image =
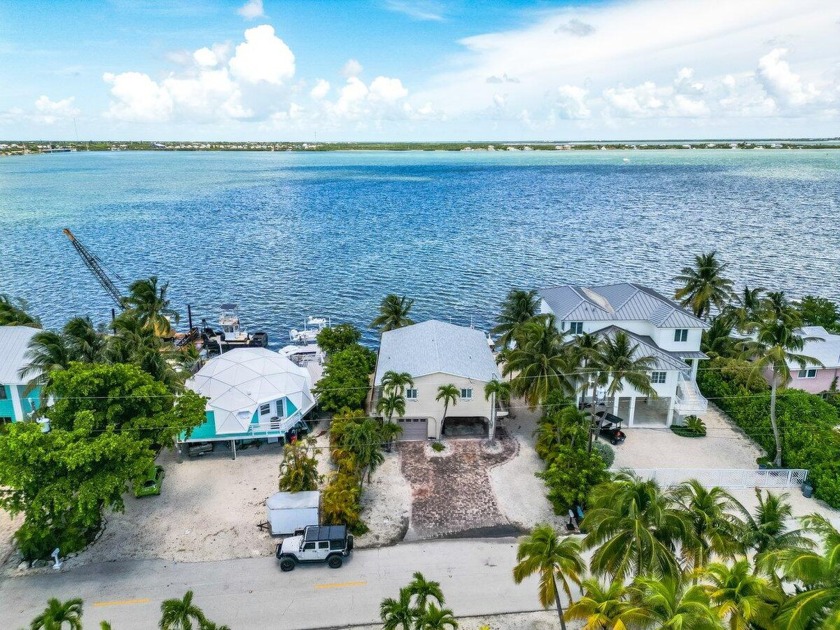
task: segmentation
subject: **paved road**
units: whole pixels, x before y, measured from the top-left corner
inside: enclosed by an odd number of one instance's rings
[[[0,629],[22,628],[45,607],[47,598],[83,598],[85,628],[97,627],[100,620],[110,620],[116,630],[149,629],[157,627],[161,600],[183,596],[187,589],[195,591],[195,600],[213,622],[227,624],[234,630],[328,628],[378,622],[379,603],[384,597],[396,596],[399,589],[410,581],[412,572],[421,570],[426,578],[439,581],[456,616],[465,616],[538,610],[536,578],[516,586],[510,574],[515,561],[516,545],[512,539],[462,540],[409,543],[381,549],[360,550],[338,571],[322,566],[299,567],[289,573],[282,573],[274,557],[199,563],[175,563],[158,560],[138,560],[88,565],[67,571],[10,578],[0,582]]]

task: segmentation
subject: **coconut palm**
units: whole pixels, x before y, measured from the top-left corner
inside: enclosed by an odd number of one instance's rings
[[[711,319],[708,329],[702,331],[701,350],[712,358],[717,356],[730,357],[737,352],[736,340],[732,336],[733,328],[733,317],[727,313],[723,313]]]
[[[784,630],[804,630],[812,628],[829,630],[840,627],[840,533],[825,517],[815,514],[811,514],[802,520],[806,529],[816,534],[820,541],[821,551],[794,549],[779,552],[783,576],[788,581],[801,586],[795,595],[783,604],[776,618],[777,626]]]
[[[420,614],[424,613],[432,599],[436,602],[438,606],[442,606],[446,602],[439,582],[435,581],[426,580],[421,572],[415,572],[412,577],[412,581],[406,587],[415,599],[415,605]]]
[[[206,617],[200,608],[193,604],[193,590],[188,590],[182,599],[173,599],[165,600],[161,605],[161,611],[162,615],[159,624],[160,630],[191,630],[195,627],[200,629],[207,621]]]
[[[389,369],[382,377],[381,384],[383,392],[388,393],[395,393],[401,395],[405,393],[406,388],[413,387],[414,383],[410,374],[406,372],[397,372]]]
[[[728,264],[721,264],[716,257],[716,251],[706,254],[695,255],[695,267],[684,267],[674,279],[682,283],[683,287],[676,291],[675,296],[683,306],[690,307],[695,316],[705,319],[711,312],[712,307],[722,310],[732,297],[733,283],[722,275]]]
[[[71,630],[82,630],[82,620],[83,604],[82,600],[78,598],[72,599],[62,602],[55,598],[49,598],[47,608],[30,623],[30,630],[61,630],[64,628]]]
[[[712,563],[705,567],[702,574],[706,583],[705,588],[713,608],[721,620],[728,621],[729,630],[749,630],[758,624],[762,627],[766,627],[775,609],[774,599],[778,599],[778,595],[773,592],[767,580],[755,574],[746,558],[731,565],[720,563]]]
[[[445,608],[441,608],[431,603],[418,619],[415,627],[418,630],[445,630],[448,628],[453,630],[457,629],[459,625],[451,609]]]
[[[44,387],[45,391],[49,390],[51,383],[51,373],[54,371],[67,369],[74,358],[66,337],[59,333],[47,330],[43,330],[36,333],[31,339],[25,355],[27,363],[18,373],[19,377],[23,379],[29,379],[25,394],[28,394],[38,386]]]
[[[574,388],[565,375],[574,371],[570,361],[571,356],[564,344],[564,338],[567,333],[558,330],[555,315],[540,315],[523,325],[516,340],[517,347],[511,351],[503,368],[503,375],[516,374],[511,381],[513,393],[524,397],[531,410],[543,403],[551,392],[557,390],[569,392]]]
[[[441,427],[446,419],[449,405],[457,405],[457,401],[460,396],[460,391],[454,384],[445,384],[438,387],[436,401],[444,401],[444,411],[441,420]]]
[[[567,620],[585,621],[584,630],[625,630],[629,627],[639,626],[648,620],[643,610],[628,601],[626,588],[620,580],[609,581],[605,587],[599,579],[589,578],[582,581],[582,596],[570,606],[565,615]]]
[[[74,361],[93,363],[103,360],[107,345],[106,337],[98,331],[89,317],[74,317],[67,321],[62,331]]]
[[[367,472],[367,480],[369,484],[373,473],[384,461],[384,456],[381,449],[382,445],[382,439],[379,422],[370,418],[366,418],[358,422],[349,423],[346,428],[342,446],[351,453],[360,473],[359,477],[360,487],[365,477]]]
[[[613,398],[614,412],[617,411],[618,401],[617,396],[627,383],[643,396],[657,398],[657,393],[652,386],[649,371],[656,366],[656,359],[649,355],[638,356],[642,353],[639,344],[632,341],[628,333],[621,329],[603,337],[602,348],[598,361],[599,367],[606,375],[606,395]]]
[[[503,303],[501,311],[497,319],[498,324],[492,329],[492,333],[500,335],[496,346],[503,348],[509,348],[515,340],[523,324],[529,321],[539,314],[540,298],[535,290],[523,290],[514,288],[510,290]]]
[[[807,366],[823,366],[819,360],[799,353],[803,348],[806,341],[812,341],[818,339],[799,335],[795,321],[793,321],[784,310],[774,313],[773,317],[762,320],[756,327],[755,338],[740,343],[743,358],[754,362],[753,371],[764,374],[768,370],[771,374],[770,421],[775,443],[774,465],[779,468],[782,464],[782,442],[776,416],[776,402],[778,389],[785,387],[791,378],[789,364],[793,363],[803,369]]]
[[[388,423],[392,423],[392,417],[396,415],[400,417],[405,415],[406,405],[405,397],[401,393],[394,392],[381,397],[378,401],[376,407],[376,412],[387,417]]]
[[[153,331],[156,336],[163,337],[170,336],[172,332],[171,327],[171,318],[177,323],[179,319],[178,313],[169,307],[170,302],[167,298],[168,282],[158,287],[158,276],[152,276],[147,279],[141,279],[134,282],[129,286],[129,295],[122,300],[125,307],[135,312],[143,326]]]
[[[717,630],[721,627],[716,614],[712,608],[705,588],[701,585],[691,585],[679,576],[657,577],[638,577],[633,586],[639,607],[649,619],[647,626],[663,630]]]
[[[607,374],[601,368],[601,362],[604,344],[600,336],[590,333],[583,333],[575,337],[571,347],[571,362],[580,373],[579,384],[579,390],[581,394],[581,400],[585,402],[591,387],[590,412],[590,423],[588,431],[587,449],[591,452],[597,425],[595,415],[595,403],[597,387],[607,385]]]
[[[396,423],[390,422],[382,425],[380,428],[381,439],[385,446],[385,450],[391,452],[394,440],[400,436],[403,432],[403,427]]]
[[[580,554],[580,544],[575,538],[569,537],[560,538],[555,530],[549,524],[540,524],[535,527],[531,533],[519,543],[517,554],[517,563],[513,570],[514,581],[518,584],[531,575],[538,574],[540,578],[538,595],[540,603],[547,609],[552,603],[556,604],[562,630],[566,629],[558,584],[558,580],[569,601],[573,601],[569,582],[580,585],[581,581],[580,575],[586,569]]]
[[[380,617],[383,622],[383,630],[412,630],[414,624],[417,617],[417,611],[412,604],[412,592],[406,587],[399,590],[399,599],[387,598],[381,602],[380,609]]]
[[[759,554],[790,548],[809,548],[814,545],[802,529],[791,530],[787,524],[792,517],[792,505],[786,500],[787,494],[777,495],[767,491],[765,496],[760,489],[756,488],[755,492],[758,504],[752,514],[744,509],[743,514],[745,521],[741,537],[743,545]]]
[[[27,326],[35,328],[41,328],[41,321],[36,317],[27,313],[27,303],[23,300],[14,300],[6,294],[0,294],[0,326]]]
[[[681,484],[673,490],[672,496],[676,504],[685,511],[689,522],[691,536],[687,538],[682,550],[685,558],[691,561],[691,565],[696,569],[705,566],[713,555],[723,558],[732,558],[742,549],[736,539],[744,524],[734,514],[745,511],[743,506],[727,492],[719,487],[706,488],[699,481],[692,479]]]
[[[485,400],[492,401],[492,406],[490,416],[490,422],[488,426],[488,438],[492,441],[495,437],[496,430],[497,410],[498,407],[504,408],[510,406],[511,384],[509,381],[500,381],[494,378],[486,384],[484,390]]]
[[[415,322],[408,317],[415,300],[404,297],[400,297],[394,294],[388,294],[381,302],[379,308],[380,315],[375,318],[371,324],[371,328],[378,329],[380,333],[411,325]]]
[[[616,475],[613,481],[597,486],[592,491],[589,510],[581,523],[581,529],[588,532],[584,540],[584,548],[595,549],[589,567],[594,574],[619,578],[631,575],[675,576],[681,573],[675,555],[677,546],[690,540],[690,524],[687,515],[672,503],[668,494],[663,492],[655,481],[641,479],[632,472],[622,471]]]
[[[729,310],[734,319],[734,324],[743,332],[749,332],[761,318],[761,312],[764,306],[765,301],[761,294],[766,290],[761,287],[756,287],[752,289],[745,285],[740,293],[733,295],[735,302]]]

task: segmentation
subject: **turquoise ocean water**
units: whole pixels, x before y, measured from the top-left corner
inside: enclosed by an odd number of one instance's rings
[[[184,314],[190,302],[195,316],[214,320],[221,302],[238,302],[244,326],[268,331],[273,347],[286,342],[288,329],[313,314],[367,326],[382,296],[391,291],[416,298],[415,319],[438,318],[488,328],[507,289],[567,283],[641,282],[671,295],[674,275],[698,253],[717,248],[736,283],[784,289],[793,296],[814,292],[840,301],[840,151],[774,150],[686,150],[678,151],[631,151],[476,153],[413,152],[283,153],[221,153],[129,152],[38,155],[0,159],[0,292],[25,298],[48,326],[58,326],[72,314],[86,314],[107,322],[112,304],[60,231],[67,226],[102,260],[124,288],[132,278],[156,274],[169,281],[172,304]]]

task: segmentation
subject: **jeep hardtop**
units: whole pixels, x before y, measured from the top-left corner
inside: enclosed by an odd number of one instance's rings
[[[345,525],[336,526],[308,526],[299,534],[286,538],[277,546],[276,553],[282,571],[292,571],[297,564],[318,563],[327,563],[330,568],[338,568],[342,566],[344,558],[349,556],[353,548],[353,536],[348,533]]]

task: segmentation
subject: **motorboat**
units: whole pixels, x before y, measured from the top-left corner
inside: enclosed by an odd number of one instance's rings
[[[330,327],[330,321],[326,318],[321,317],[309,316],[306,320],[302,329],[296,329],[294,328],[290,330],[290,340],[298,344],[307,344],[316,342],[318,333],[325,328]]]
[[[253,347],[268,347],[268,335],[264,332],[258,332],[251,334],[241,327],[237,304],[225,303],[220,306],[220,314],[218,322],[221,330],[214,330],[207,326],[206,320],[202,321],[203,337],[208,348],[217,348],[220,353],[236,348]]]

